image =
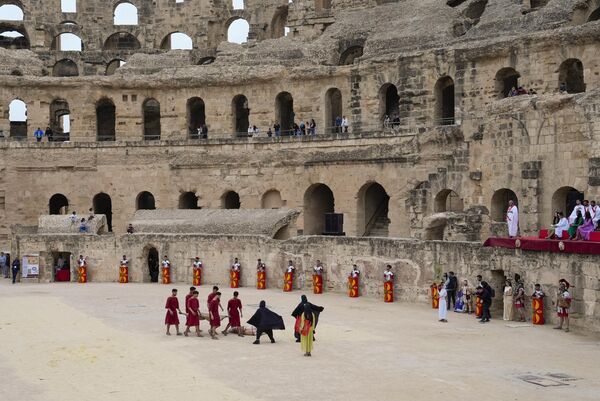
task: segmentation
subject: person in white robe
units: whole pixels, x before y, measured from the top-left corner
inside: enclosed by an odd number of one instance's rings
[[[446,323],[447,321],[447,291],[444,284],[443,286],[443,284],[439,286],[438,296],[439,300],[438,309],[438,317],[440,322],[442,322]]]
[[[512,200],[509,200],[508,205],[509,205],[507,211],[506,216],[506,220],[508,228],[509,237],[513,238],[517,236],[518,232],[518,219],[519,221],[518,209]]]
[[[545,239],[551,239],[556,236],[558,239],[562,239],[563,232],[568,231],[570,224],[568,220],[562,212],[558,212],[559,221],[551,226],[548,230],[548,235]]]
[[[598,221],[600,221],[600,208],[596,203],[594,200],[591,200],[588,209],[592,218],[593,224],[594,222],[594,227],[598,227]]]
[[[580,203],[582,202],[578,199],[577,198],[576,203],[576,204],[573,210],[569,216],[569,223],[572,225],[577,217],[577,213],[578,209],[581,213],[581,216],[585,216],[585,211],[586,213],[585,207]]]

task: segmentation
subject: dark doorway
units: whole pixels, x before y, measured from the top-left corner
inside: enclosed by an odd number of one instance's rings
[[[399,98],[397,87],[392,84],[386,84],[381,88],[380,95],[380,103],[381,117],[385,122],[386,115],[391,123],[398,122],[400,117],[399,101],[400,97]]]
[[[52,138],[48,138],[49,141],[68,141],[70,136],[70,110],[68,102],[62,99],[54,99],[50,105],[50,118],[49,125],[53,133]]]
[[[508,67],[502,69],[497,72],[496,77],[496,90],[498,93],[500,98],[507,98],[512,88],[518,89],[519,85],[518,81],[520,76],[520,74],[513,68]]]
[[[454,82],[450,77],[446,76],[439,79],[435,86],[436,110],[435,114],[436,120],[436,124],[443,125],[454,125],[455,109],[455,103]]]
[[[559,84],[565,83],[566,88],[567,93],[578,93],[585,92],[586,88],[584,80],[584,70],[582,62],[577,59],[567,59],[559,66]]]
[[[55,77],[70,77],[79,75],[78,68],[77,64],[73,61],[68,59],[64,59],[55,63],[52,70],[52,75]]]
[[[359,228],[358,226],[359,235],[388,237],[388,228],[390,221],[388,217],[389,205],[389,196],[383,187],[379,183],[375,183],[366,184],[359,193]]]
[[[232,104],[234,120],[234,130],[237,135],[247,135],[249,126],[249,118],[250,110],[248,106],[248,102],[247,98],[243,95],[238,95],[233,98]]]
[[[237,193],[233,191],[228,191],[222,198],[222,207],[225,209],[240,209],[241,204],[240,201],[239,195]]]
[[[325,215],[329,213],[334,213],[334,195],[330,188],[324,184],[314,184],[305,192],[304,199],[304,235],[322,235],[325,231]]]
[[[342,95],[340,90],[336,88],[331,88],[326,92],[325,101],[325,132],[330,133],[334,133],[336,129],[335,125],[335,121],[336,117],[342,117]]]
[[[114,103],[110,99],[104,98],[98,101],[96,108],[97,136],[97,141],[115,141],[116,110]]]
[[[282,92],[277,95],[276,100],[276,121],[281,125],[281,131],[282,135],[290,135],[294,124],[294,119],[295,115],[294,113],[293,98],[291,94],[287,92]]]
[[[579,191],[572,187],[562,187],[555,191],[552,197],[552,213],[556,212],[556,211],[565,213],[565,217],[569,217],[573,210],[576,204],[577,200],[584,201],[584,193]]]
[[[199,209],[198,204],[198,196],[193,192],[185,192],[180,195],[179,202],[179,209]]]
[[[136,209],[139,210],[153,210],[156,208],[155,205],[155,199],[152,193],[151,193],[147,191],[144,191],[139,194],[138,195],[136,201]]]
[[[153,99],[147,99],[143,104],[144,137],[145,140],[159,140],[161,135],[161,123],[160,104],[157,100]]]
[[[506,212],[508,207],[508,203],[511,199],[518,208],[518,199],[516,194],[512,190],[505,188],[495,191],[491,200],[491,207],[490,216],[493,221],[500,222],[504,222],[506,217]]]
[[[104,214],[106,217],[109,232],[112,232],[112,204],[111,199],[109,195],[105,193],[99,193],[93,197],[93,208],[95,214]]]
[[[147,260],[148,270],[151,282],[157,283],[159,275],[159,256],[158,252],[156,248],[153,247],[148,250],[148,255]]]
[[[55,282],[71,282],[71,253],[67,252],[52,252],[53,262],[53,277]]]
[[[188,123],[189,137],[193,139],[197,139],[200,137],[199,130],[206,124],[205,111],[205,103],[200,97],[194,97],[187,100],[187,119]]]
[[[67,197],[62,194],[54,194],[49,201],[49,215],[63,215],[68,213],[68,202]]]

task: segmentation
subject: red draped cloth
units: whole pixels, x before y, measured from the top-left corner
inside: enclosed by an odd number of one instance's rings
[[[172,296],[167,298],[165,307],[167,311],[165,318],[165,324],[180,324],[177,312],[179,308],[179,303],[177,297]]]
[[[212,316],[211,320],[210,318],[210,323],[211,327],[219,327],[220,325],[219,304],[219,300],[213,298],[209,304],[209,311]]]
[[[186,326],[195,326],[199,325],[200,321],[199,316],[199,299],[192,297],[190,297],[187,302],[187,306],[186,309],[188,313],[186,321]]]
[[[227,308],[229,316],[229,324],[233,327],[239,327],[241,326],[239,309],[240,311],[242,307],[242,304],[240,300],[235,298],[228,301],[228,305]]]

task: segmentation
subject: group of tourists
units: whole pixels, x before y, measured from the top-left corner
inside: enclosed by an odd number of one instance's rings
[[[14,259],[11,265],[10,259],[10,255],[0,251],[0,272],[5,279],[8,279],[12,277],[12,284],[15,284],[18,274],[20,270],[20,261],[18,257]]]
[[[566,217],[563,212],[557,211],[555,212],[552,224],[547,231],[546,239],[565,239],[565,233],[570,240],[581,240],[586,241],[590,240],[590,234],[600,228],[598,224],[600,221],[600,207],[594,200],[590,201],[586,200],[582,201],[578,199],[571,213]],[[507,225],[510,238],[517,238],[519,230],[519,211],[513,200],[509,200],[505,218]]]
[[[547,239],[556,238],[560,239],[563,238],[563,233],[567,232],[570,240],[584,240],[586,241],[590,239],[590,234],[598,229],[598,223],[600,220],[600,208],[594,200],[590,201],[586,200],[576,200],[576,204],[568,218],[561,212],[555,212],[553,223],[549,229]]]
[[[496,295],[494,290],[487,282],[483,280],[481,275],[477,275],[475,288],[471,286],[467,280],[463,281],[459,288],[458,280],[453,271],[444,274],[442,282],[437,287],[436,295],[438,302],[438,318],[440,322],[447,323],[448,312],[452,307],[455,312],[468,314],[475,313],[481,324],[489,322],[491,318],[490,308]],[[518,322],[527,322],[526,311],[527,298],[524,283],[519,274],[515,274],[515,286],[510,279],[506,279],[503,291],[503,321],[514,321],[513,311],[516,311]],[[569,331],[569,310],[572,298],[569,292],[570,285],[567,280],[561,279],[558,285],[557,301],[552,305],[556,305],[559,324],[554,328]],[[543,316],[544,300],[546,296],[539,283],[536,283],[530,296],[531,300],[538,300],[537,309],[533,311],[535,324],[544,324]]]
[[[165,304],[166,314],[165,319],[166,335],[170,335],[171,326],[175,326],[176,334],[188,337],[194,328],[197,337],[203,337],[200,328],[200,322],[205,319],[209,324],[208,334],[213,340],[218,340],[218,330],[221,326],[223,320],[227,319],[228,323],[221,332],[222,335],[235,334],[241,337],[248,335],[256,336],[254,344],[260,344],[260,339],[263,334],[267,335],[272,344],[276,342],[272,330],[285,330],[283,318],[279,315],[267,308],[265,300],[261,301],[257,310],[247,322],[251,327],[243,326],[240,321],[243,316],[242,305],[238,291],[233,291],[233,296],[227,303],[226,316],[221,316],[219,312],[224,311],[221,301],[221,293],[216,285],[208,296],[206,305],[207,313],[201,313],[200,309],[199,292],[195,287],[191,286],[185,298],[185,313],[181,311],[177,295],[178,289],[172,289],[171,294],[167,299]],[[310,303],[305,295],[301,295],[301,301],[291,314],[295,318],[294,333],[297,342],[301,343],[301,348],[305,356],[310,356],[313,349],[314,336],[319,317],[324,308]],[[180,323],[179,315],[185,315],[185,328],[182,334],[179,327]]]

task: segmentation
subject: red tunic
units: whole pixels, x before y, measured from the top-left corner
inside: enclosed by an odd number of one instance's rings
[[[233,327],[241,327],[240,317],[240,313],[239,312],[242,308],[242,304],[240,300],[233,298],[228,301],[228,306],[227,306],[229,317],[229,324]]]
[[[186,309],[188,313],[186,321],[186,326],[195,326],[199,325],[200,320],[199,319],[199,299],[192,297],[188,299]]]
[[[211,320],[210,318],[210,323],[211,327],[219,327],[220,325],[219,304],[219,300],[217,299],[212,299],[209,305],[209,311],[212,316]]]
[[[207,302],[207,306],[210,306],[210,304],[213,299],[216,295],[216,293],[212,293],[212,292],[208,295]]]
[[[168,310],[165,317],[165,324],[180,324],[177,312],[179,308],[179,303],[177,297],[172,296],[167,298],[165,309]]]

